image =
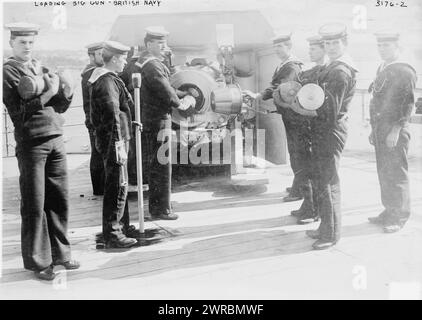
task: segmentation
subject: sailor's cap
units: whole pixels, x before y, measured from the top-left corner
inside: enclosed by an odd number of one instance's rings
[[[125,54],[129,52],[130,51],[130,47],[126,46],[119,42],[115,41],[108,40],[103,43],[103,47],[104,49],[116,54]]]
[[[395,32],[387,31],[382,31],[380,32],[374,33],[374,35],[376,38],[378,42],[383,42],[398,41],[400,38],[400,34]]]
[[[275,37],[272,38],[273,45],[277,45],[276,44],[291,40],[292,33],[283,33],[285,34],[280,34]]]
[[[322,39],[323,40],[332,40],[339,39],[343,38],[347,36],[347,29],[345,25],[341,23],[329,23],[331,24],[326,24],[321,27],[320,26],[319,32],[318,32]]]
[[[88,51],[88,53],[93,53],[95,51],[103,48],[104,44],[103,42],[94,42],[96,43],[92,43],[86,46],[86,47]]]
[[[318,35],[316,35],[314,36],[308,37],[306,40],[308,41],[309,45],[320,45],[324,43],[322,37]]]
[[[147,37],[151,39],[157,39],[161,40],[166,38],[169,34],[169,32],[162,26],[150,26],[145,29],[146,34],[146,38]]]
[[[25,22],[19,22],[15,23],[10,23],[5,25],[5,28],[9,29],[11,33],[11,35],[16,36],[30,36],[37,35],[40,28],[40,26],[39,25]]]

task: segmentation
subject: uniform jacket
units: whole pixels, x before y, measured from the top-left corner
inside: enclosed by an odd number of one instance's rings
[[[83,104],[83,108],[85,115],[85,123],[86,127],[90,130],[94,130],[93,129],[90,119],[90,103],[89,92],[88,81],[96,67],[98,67],[94,64],[88,64],[83,71],[81,75],[81,84],[82,92]]]
[[[292,57],[290,57],[280,66],[276,69],[272,77],[270,87],[266,88],[263,92],[261,92],[263,101],[268,100],[273,97],[273,92],[281,83],[289,81],[296,81],[298,80],[297,76],[301,70],[302,63],[296,59]]]
[[[88,81],[90,88],[91,104],[90,117],[96,139],[96,146],[99,152],[103,154],[106,153],[109,147],[113,146],[116,141],[126,141],[131,139],[131,122],[132,120],[130,110],[133,101],[122,80],[113,72],[101,67],[97,67],[93,72]]]
[[[356,82],[355,75],[357,70],[353,65],[350,58],[344,56],[330,63],[319,73],[318,80],[318,85],[322,87],[325,94],[325,100],[322,106],[317,111],[317,116],[316,120],[329,128],[332,128],[336,126],[338,120],[343,119],[347,112],[354,94]]]
[[[147,124],[161,119],[171,114],[171,109],[179,107],[180,101],[178,97],[177,90],[172,87],[170,83],[170,71],[166,65],[159,59],[146,52],[143,52],[138,59],[133,61],[127,65],[125,70],[122,75],[122,79],[127,85],[130,92],[133,93],[133,87],[131,81],[131,75],[134,73],[141,73],[142,78],[141,93],[141,112],[142,122]]]
[[[298,78],[298,82],[303,86],[307,84],[312,83],[317,84],[318,82],[318,78],[320,74],[324,69],[325,65],[315,65],[315,66],[307,70],[305,70],[299,73]]]
[[[65,121],[60,114],[66,111],[71,103],[72,97],[66,98],[61,90],[43,107],[39,96],[29,100],[23,100],[17,90],[21,77],[43,75],[43,68],[39,62],[34,59],[29,63],[24,63],[17,60],[12,57],[6,60],[3,66],[3,102],[7,109],[15,128],[15,139],[17,144],[25,141],[29,141],[33,139],[63,134],[62,126]]]
[[[369,91],[372,92],[372,98],[370,104],[370,114],[371,124],[374,125],[378,122],[382,122],[391,125],[397,124],[403,127],[408,123],[412,112],[415,101],[414,93],[415,85],[417,80],[416,71],[409,64],[402,62],[395,62],[383,67],[383,64],[378,68],[375,80],[370,86]]]

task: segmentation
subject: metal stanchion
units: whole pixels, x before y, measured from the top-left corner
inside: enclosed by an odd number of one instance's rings
[[[142,127],[140,107],[140,99],[141,77],[141,73],[136,73],[132,75],[132,82],[134,89],[135,117],[134,123],[137,127],[135,136],[136,140],[137,182],[138,181],[137,187],[138,197],[138,207],[139,229],[139,236],[138,240],[140,245],[148,245],[154,242],[161,241],[164,237],[159,233],[160,229],[149,229],[145,230],[144,217],[144,202],[143,191],[142,158],[142,146],[141,141]]]

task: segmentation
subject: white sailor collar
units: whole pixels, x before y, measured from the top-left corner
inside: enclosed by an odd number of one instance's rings
[[[98,67],[96,68],[95,68],[91,76],[88,81],[88,82],[92,84],[97,81],[100,77],[108,73],[116,74],[116,73],[106,68],[102,67]]]

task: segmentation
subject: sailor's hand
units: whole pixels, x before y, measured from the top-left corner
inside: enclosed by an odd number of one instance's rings
[[[388,148],[392,148],[396,147],[398,142],[400,131],[401,128],[396,126],[394,126],[388,135],[385,142]]]
[[[126,150],[124,141],[118,141],[115,143],[116,153],[116,162],[120,165],[124,165],[126,162],[128,158],[128,156]]]
[[[142,133],[143,130],[143,126],[141,122],[133,121],[132,120],[132,124],[138,128]]]
[[[372,130],[370,134],[368,137],[369,143],[372,145],[374,145],[374,134]]]
[[[70,98],[73,95],[74,91],[75,85],[72,79],[72,76],[68,70],[59,70],[57,73],[59,77],[60,81],[58,82],[62,85],[63,91],[63,93],[66,98]]]
[[[54,74],[46,73],[43,76],[43,77],[47,86],[47,92],[51,95],[53,96],[57,94],[59,87],[60,81],[58,75]]]
[[[179,112],[182,116],[186,118],[190,116],[195,113],[195,106],[196,102],[195,98],[189,95],[188,95],[183,98],[179,101],[181,102],[178,108]]]
[[[242,90],[242,94],[250,97],[255,100],[259,100],[261,98],[261,94],[259,93],[253,93],[252,91],[245,89],[246,90]]]

